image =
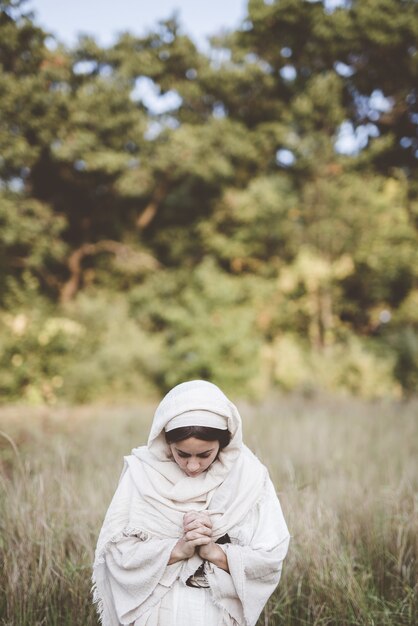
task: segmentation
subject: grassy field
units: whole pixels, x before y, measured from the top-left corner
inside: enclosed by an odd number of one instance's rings
[[[259,407],[239,403],[244,420],[245,441],[269,467],[293,538],[281,583],[260,619],[260,625],[415,625],[418,607],[418,403],[373,402],[339,398],[275,397]],[[121,470],[123,455],[145,441],[154,406],[116,408],[94,407],[48,409],[6,408],[0,412],[0,597],[0,626],[93,626],[98,623],[90,599],[91,562],[97,534]]]

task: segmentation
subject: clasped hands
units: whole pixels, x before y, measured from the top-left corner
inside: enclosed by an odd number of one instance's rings
[[[174,547],[170,557],[169,564],[173,563],[177,561],[191,558],[196,553],[203,559],[211,562],[225,570],[228,571],[228,566],[225,554],[218,544],[213,541],[212,534],[212,522],[208,513],[204,512],[190,511],[183,516],[183,536]]]
[[[212,549],[211,544],[214,545],[212,538],[212,522],[208,513],[204,512],[190,511],[183,516],[183,536],[179,542],[180,553],[184,554],[183,558],[191,558],[195,552],[203,559],[209,560],[209,556]]]

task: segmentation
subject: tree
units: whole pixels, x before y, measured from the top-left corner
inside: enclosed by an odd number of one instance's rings
[[[128,312],[120,309],[157,350],[155,362],[145,376],[164,389],[186,376],[200,375],[219,379],[223,371],[232,387],[256,380],[262,354],[273,352],[283,336],[299,336],[297,348],[320,358],[331,347],[355,346],[358,354],[371,347],[401,354],[395,344],[385,340],[379,320],[382,311],[388,312],[392,327],[417,289],[418,189],[413,177],[416,170],[416,3],[411,0],[357,0],[339,5],[305,0],[249,1],[247,18],[238,31],[212,38],[209,54],[200,53],[174,17],[159,23],[141,38],[125,32],[110,48],[102,48],[91,38],[83,36],[73,50],[45,47],[45,35],[19,1],[0,2],[0,146],[3,156],[0,166],[1,259],[5,268],[0,284],[1,307],[11,309],[37,292],[54,308],[81,316],[80,291],[107,304],[115,293],[132,304]],[[342,136],[351,127],[351,155]],[[207,328],[211,335],[211,345],[204,343]]]

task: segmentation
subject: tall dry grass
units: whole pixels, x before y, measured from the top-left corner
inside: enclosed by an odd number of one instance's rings
[[[328,398],[276,397],[261,406],[241,405],[247,442],[270,469],[293,537],[282,580],[260,619],[260,624],[410,625],[416,624],[417,606],[418,506],[418,404],[367,403],[352,399]],[[30,411],[24,408],[4,409],[0,415],[0,458],[1,464],[0,493],[0,622],[1,626],[91,626],[98,625],[90,596],[90,579],[93,550],[101,521],[117,482],[123,455],[145,440],[153,406],[114,409],[95,407]]]

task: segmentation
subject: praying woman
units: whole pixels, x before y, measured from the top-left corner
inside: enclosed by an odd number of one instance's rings
[[[289,534],[276,493],[266,468],[243,443],[241,418],[237,408],[218,387],[208,381],[196,380],[177,385],[163,399],[155,412],[147,445],[136,448],[126,457],[119,483],[106,515],[98,540],[93,571],[94,600],[103,626],[255,626],[268,599],[278,585],[289,542]]]

